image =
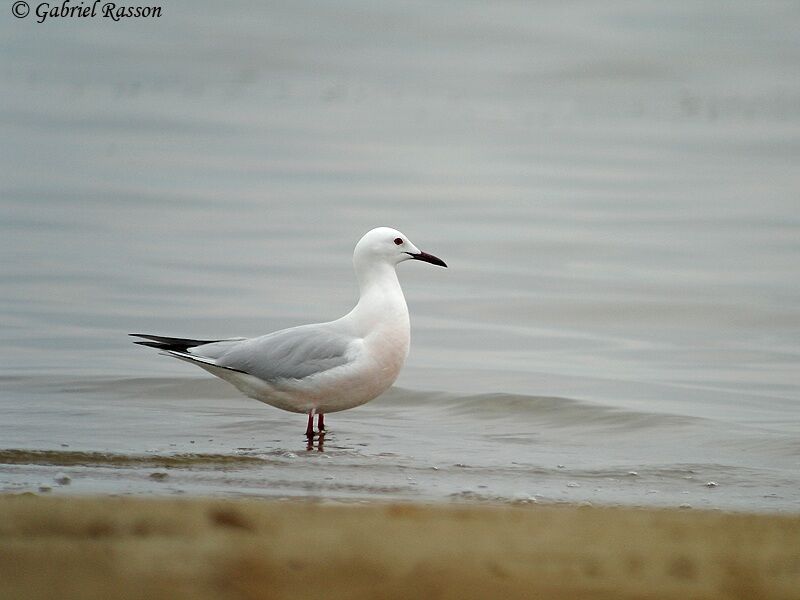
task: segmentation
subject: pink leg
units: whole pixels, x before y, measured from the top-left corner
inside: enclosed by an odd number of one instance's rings
[[[324,421],[324,414],[320,413],[318,416],[318,430],[321,434],[325,432]]]
[[[308,421],[307,428],[305,433],[306,437],[310,439],[314,437],[313,420],[314,415],[314,411],[310,410],[308,414]]]

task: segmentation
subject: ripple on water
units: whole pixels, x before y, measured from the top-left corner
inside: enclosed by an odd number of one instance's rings
[[[174,468],[221,467],[260,466],[274,461],[259,456],[194,453],[158,455],[139,455],[96,452],[49,450],[3,449],[0,453],[0,464],[22,464],[64,466],[92,466]]]

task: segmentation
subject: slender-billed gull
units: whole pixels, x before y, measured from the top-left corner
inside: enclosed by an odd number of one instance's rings
[[[146,340],[135,343],[159,349],[164,354],[192,363],[229,382],[248,396],[283,410],[308,414],[307,437],[314,437],[313,418],[318,414],[318,430],[324,433],[324,415],[361,405],[377,397],[391,386],[398,376],[408,354],[410,341],[409,313],[396,272],[396,266],[403,261],[414,259],[444,267],[448,266],[441,259],[419,250],[402,232],[381,226],[366,233],[356,245],[353,260],[360,291],[359,301],[349,313],[334,321],[293,327],[255,338],[234,338],[219,340],[197,340],[142,334],[129,334]]]

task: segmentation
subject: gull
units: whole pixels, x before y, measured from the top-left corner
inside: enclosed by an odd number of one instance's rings
[[[409,312],[396,272],[399,263],[412,259],[446,267],[445,261],[418,249],[402,232],[386,227],[379,227],[367,232],[355,246],[353,261],[360,294],[356,305],[349,313],[334,321],[296,326],[258,337],[203,340],[167,337],[147,334],[128,334],[143,340],[134,343],[158,349],[161,353],[193,364],[230,383],[247,396],[283,410],[309,415],[305,437],[314,438],[314,416],[318,414],[318,430],[321,436],[325,432],[324,415],[362,405],[380,395],[394,383],[408,355],[410,342]]]

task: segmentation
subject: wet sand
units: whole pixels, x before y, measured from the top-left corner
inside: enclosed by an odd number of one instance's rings
[[[719,512],[528,505],[512,507],[392,504],[338,505],[291,501],[286,502],[109,498],[44,498],[26,494],[0,497],[0,596],[7,598],[172,598],[492,598],[797,598],[800,587],[800,517],[735,514]]]

